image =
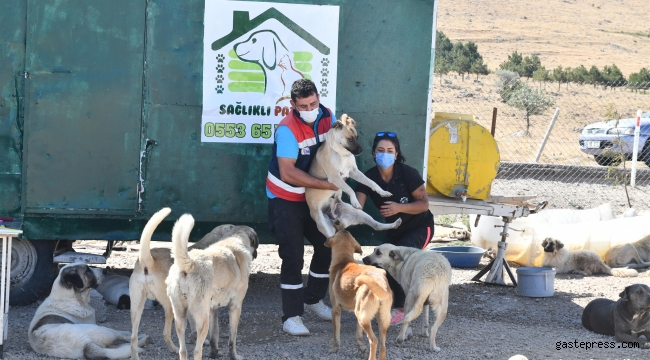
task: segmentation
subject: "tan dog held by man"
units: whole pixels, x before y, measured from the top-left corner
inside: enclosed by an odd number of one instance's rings
[[[354,191],[343,179],[349,177],[365,185],[382,196],[387,197],[391,196],[390,192],[382,190],[376,183],[368,178],[357,167],[355,156],[362,152],[356,129],[356,122],[344,113],[325,135],[325,144],[319,148],[309,170],[310,175],[319,179],[325,179],[339,187],[338,191],[310,188],[305,188],[305,197],[310,210],[310,214],[316,223],[319,230],[327,237],[333,236],[336,231],[333,221],[338,220],[342,229],[352,225],[365,224],[376,230],[387,230],[396,228],[401,225],[402,220],[398,219],[394,223],[386,224],[378,222],[369,215],[363,211]],[[343,191],[350,197],[350,204],[345,203],[341,199]]]
[[[566,249],[561,241],[547,237],[542,243],[544,250],[544,254],[542,266],[555,268],[557,274],[568,273],[573,273],[585,276],[589,276],[593,274],[605,274],[618,277],[634,277],[638,276],[637,271],[632,269],[613,269],[606,265],[599,255],[593,251],[585,250],[570,250]]]
[[[424,318],[422,334],[429,335],[429,305],[433,308],[436,318],[430,333],[430,351],[440,351],[440,348],[436,346],[435,339],[438,329],[446,317],[448,306],[449,288],[452,273],[449,261],[441,254],[431,251],[407,247],[396,246],[391,244],[383,244],[375,249],[372,254],[363,258],[364,264],[378,266],[386,270],[402,287],[406,294],[403,324],[396,343],[401,344],[405,339],[409,324],[421,314],[424,306]]]
[[[649,235],[635,242],[612,247],[605,255],[605,261],[607,265],[613,268],[621,267],[625,267],[637,269],[644,269],[650,267],[650,235]]]
[[[170,268],[174,262],[169,248],[150,248],[151,238],[156,228],[171,212],[171,208],[163,208],[154,214],[147,223],[141,234],[139,256],[129,281],[130,301],[131,305],[130,312],[132,327],[131,350],[131,356],[133,360],[139,359],[137,343],[139,326],[145,305],[147,300],[157,300],[165,312],[165,322],[163,330],[164,341],[171,352],[177,353],[179,349],[171,340],[171,326],[173,318],[172,306],[167,293],[167,286],[165,282]],[[217,227],[190,248],[203,249],[216,242],[234,230],[234,225],[226,224]]]
[[[180,217],[174,226],[172,233],[172,256],[176,262],[171,267],[166,282],[168,295],[171,301],[174,314],[175,325],[179,342],[179,356],[181,360],[187,360],[187,349],[185,339],[185,332],[188,314],[196,326],[197,336],[194,352],[194,360],[202,360],[202,344],[210,333],[210,358],[217,358],[219,333],[218,318],[218,307],[228,306],[230,334],[229,341],[229,353],[231,359],[240,359],[236,352],[236,335],[244,297],[247,291],[251,263],[256,253],[256,249],[259,243],[257,235],[252,228],[245,226],[237,226],[238,230],[214,244],[204,249],[194,249],[188,252],[187,246],[190,233],[194,225],[194,218],[187,213]]]
[[[371,266],[359,264],[354,260],[354,253],[362,254],[361,246],[348,231],[343,230],[338,232],[327,240],[324,245],[332,249],[332,260],[329,272],[329,290],[332,309],[332,319],[334,330],[333,343],[330,352],[338,352],[340,345],[340,327],[341,309],[354,312],[358,321],[355,337],[359,349],[362,353],[368,350],[362,339],[362,329],[369,340],[370,347],[368,360],[376,360],[377,339],[371,327],[371,321],[376,315],[380,337],[379,360],[386,360],[386,335],[390,322],[391,315],[390,310],[392,304],[393,296],[384,270]]]
[[[129,341],[131,337],[131,332],[114,330],[107,327],[96,325],[95,311],[90,305],[90,291],[103,281],[106,269],[91,268],[84,263],[72,263],[63,267],[54,282],[50,294],[38,308],[29,326],[28,335],[30,345],[35,352],[52,357],[79,359],[119,359],[128,358],[131,353],[130,346],[127,342],[118,346],[117,341]],[[143,334],[137,339],[139,353],[144,349],[140,348],[151,342],[147,335]]]

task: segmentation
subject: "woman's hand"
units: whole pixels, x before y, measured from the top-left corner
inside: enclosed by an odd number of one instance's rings
[[[400,211],[401,204],[399,203],[394,202],[390,201],[387,201],[381,206],[380,210],[380,214],[385,218],[398,214]]]

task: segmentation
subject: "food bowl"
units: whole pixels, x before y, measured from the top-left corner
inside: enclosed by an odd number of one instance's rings
[[[452,267],[461,268],[473,268],[478,266],[482,257],[486,250],[475,246],[444,246],[440,247],[431,248],[432,251],[438,252],[447,258]]]

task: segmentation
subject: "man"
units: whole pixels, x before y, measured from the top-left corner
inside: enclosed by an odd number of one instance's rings
[[[302,322],[301,317],[305,307],[324,320],[332,321],[331,310],[322,301],[326,294],[329,282],[329,267],[331,260],[331,249],[324,247],[326,238],[318,229],[310,214],[309,209],[305,201],[305,187],[320,189],[338,190],[337,186],[327,181],[315,178],[308,174],[309,167],[319,147],[325,140],[324,135],[336,120],[334,114],[327,108],[320,104],[320,98],[314,83],[308,79],[300,79],[293,83],[291,90],[291,100],[292,110],[280,123],[275,132],[275,138],[266,183],[266,191],[269,199],[268,214],[269,225],[279,248],[279,255],[282,260],[280,279],[281,285],[283,316],[283,330],[292,335],[309,335],[309,331]],[[311,262],[307,286],[303,289],[302,274],[304,250],[304,237],[313,245],[314,254]]]

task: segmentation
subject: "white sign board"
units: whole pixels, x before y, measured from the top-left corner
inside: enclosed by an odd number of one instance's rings
[[[290,111],[290,89],[294,81],[301,78],[308,78],[314,81],[321,96],[321,103],[335,112],[338,42],[339,6],[310,5],[238,1],[205,0],[204,35],[203,102],[201,142],[272,143],[275,127]]]

